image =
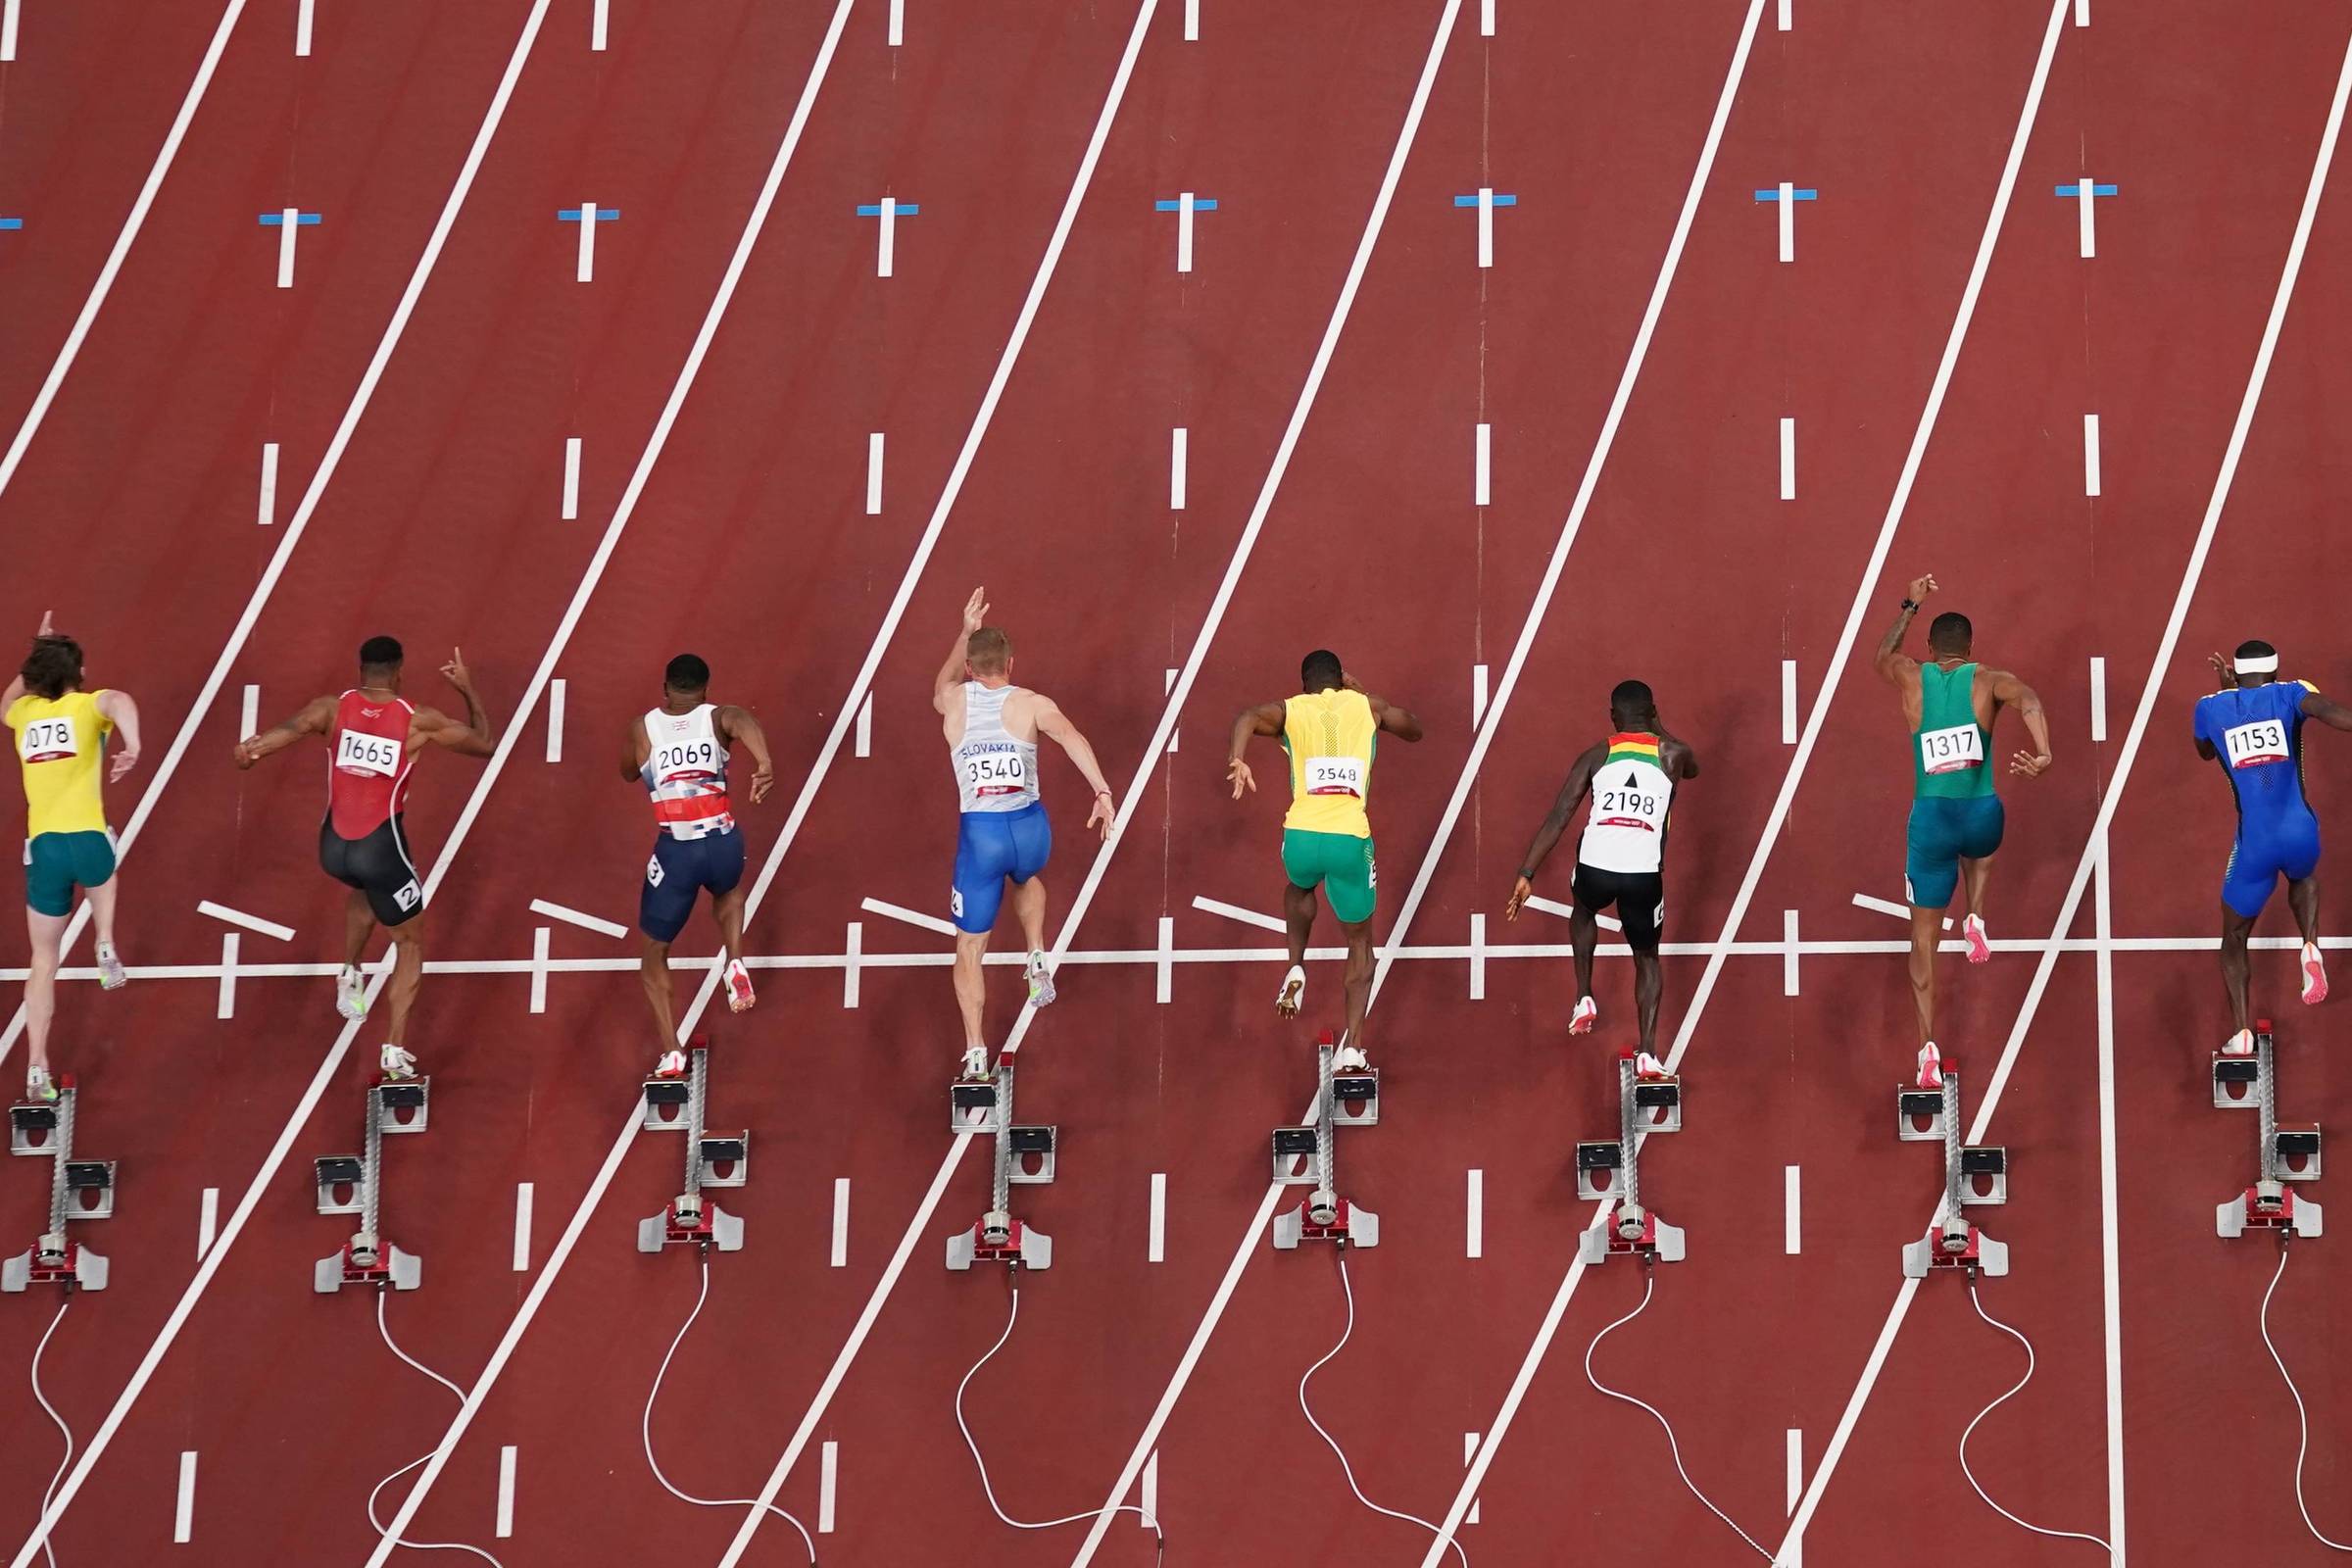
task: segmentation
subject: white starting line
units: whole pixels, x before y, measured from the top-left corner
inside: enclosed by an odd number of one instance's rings
[[[529,906],[531,911],[617,940],[626,938],[630,933],[627,927],[549,901],[534,899]]]
[[[1281,934],[1287,934],[1287,925],[1281,918],[1265,915],[1250,909],[1197,895],[1192,902],[1195,908],[1248,925]]]
[[[1857,892],[1850,901],[1854,906],[1908,921],[1910,915],[1909,906]],[[1952,922],[1947,915],[1941,919],[1941,929],[1948,931],[1952,928]]]
[[[290,942],[297,934],[293,928],[258,917],[209,901],[200,901],[197,906],[198,912],[256,933],[272,937],[281,942]]]

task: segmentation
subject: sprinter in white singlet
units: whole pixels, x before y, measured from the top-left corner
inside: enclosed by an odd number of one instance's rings
[[[988,1077],[991,1057],[983,1028],[983,957],[1008,882],[1028,952],[1025,975],[1030,1005],[1042,1007],[1054,1001],[1055,990],[1045,953],[1046,891],[1040,875],[1050,857],[1053,836],[1041,798],[1037,767],[1038,736],[1045,735],[1060,746],[1096,792],[1087,822],[1107,840],[1115,814],[1112,796],[1088,743],[1051,699],[1011,683],[1011,646],[1004,631],[985,625],[985,590],[975,589],[965,605],[956,640],[935,680],[934,705],[952,751],[959,801],[959,828],[951,896],[951,914],[957,933],[954,980],[964,1036],[963,1071],[970,1077]]]

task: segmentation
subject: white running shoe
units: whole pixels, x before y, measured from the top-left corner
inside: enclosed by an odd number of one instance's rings
[[[1641,1051],[1636,1057],[1636,1069],[1638,1077],[1660,1077],[1667,1076],[1667,1070],[1663,1062],[1652,1054]]]
[[[988,1049],[984,1046],[971,1046],[965,1050],[962,1059],[962,1074],[966,1079],[985,1080],[992,1076]]]
[[[1024,972],[1027,985],[1030,1005],[1035,1008],[1042,1008],[1052,1004],[1056,999],[1057,994],[1052,972],[1048,966],[1046,955],[1041,951],[1032,951],[1028,956]]]
[[[2228,1040],[2222,1049],[2222,1054],[2232,1056],[2250,1056],[2256,1054],[2255,1034],[2250,1028],[2238,1031]]]
[[[1974,965],[1988,962],[1991,953],[1984,923],[1980,917],[1970,913],[1964,918],[1963,930],[1968,950],[1967,960]]]
[[[1335,1071],[1361,1071],[1368,1067],[1367,1054],[1359,1047],[1350,1044],[1339,1047],[1334,1054],[1333,1064]]]
[[[687,1055],[683,1050],[673,1048],[660,1054],[655,1072],[656,1077],[673,1078],[684,1076],[687,1070]]]
[[[2315,1004],[2324,1001],[2328,994],[2328,982],[2320,951],[2315,944],[2305,943],[2301,953],[2304,981],[2301,997],[2304,1004]]]
[[[748,970],[740,959],[730,959],[724,970],[724,983],[730,1011],[738,1013],[748,1011],[753,1007],[756,998]]]
[[[416,1059],[413,1054],[400,1047],[388,1043],[382,1046],[379,1054],[379,1068],[386,1079],[409,1079],[416,1076]]]
[[[1592,1034],[1597,1019],[1597,1007],[1593,999],[1588,995],[1578,999],[1567,1031],[1572,1035]]]
[[[27,1100],[38,1102],[55,1102],[60,1097],[60,1091],[45,1065],[34,1064],[27,1067]]]
[[[337,979],[336,1011],[347,1020],[359,1021],[366,1016],[368,1009],[365,982],[361,970],[346,965],[339,973]]]
[[[1280,986],[1275,1003],[1278,1015],[1287,1019],[1296,1018],[1301,1009],[1306,979],[1302,966],[1295,964],[1289,967]]]
[[[1938,1048],[1931,1041],[1922,1047],[1918,1054],[1917,1086],[1922,1089],[1939,1089],[1943,1081],[1941,1056]]]
[[[103,991],[119,989],[127,982],[127,972],[112,944],[99,944],[96,951],[96,961]]]

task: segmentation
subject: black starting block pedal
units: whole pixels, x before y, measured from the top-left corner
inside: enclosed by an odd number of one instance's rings
[[[1318,1129],[1313,1125],[1274,1128],[1271,1139],[1273,1182],[1285,1185],[1311,1184],[1317,1180],[1315,1161],[1319,1149]]]
[[[12,1104],[10,1108],[10,1154],[25,1156],[42,1156],[52,1154],[52,1143],[58,1124],[58,1107],[54,1102],[35,1102]]]
[[[952,1082],[950,1090],[951,1113],[950,1132],[955,1133],[992,1134],[999,1130],[999,1100],[996,1079],[992,1076],[983,1080],[959,1077]]]
[[[17,1294],[35,1284],[63,1284],[70,1289],[102,1290],[109,1280],[108,1260],[70,1240],[69,1227],[74,1220],[109,1218],[113,1213],[117,1167],[113,1161],[74,1158],[78,1094],[73,1075],[59,1075],[57,1099],[11,1106],[11,1153],[44,1156],[52,1161],[47,1225],[28,1250],[0,1261],[0,1291]]]

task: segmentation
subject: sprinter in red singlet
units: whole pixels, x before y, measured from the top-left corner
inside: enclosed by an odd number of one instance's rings
[[[391,1013],[378,1059],[386,1077],[414,1077],[416,1059],[404,1046],[406,1024],[419,986],[423,961],[424,895],[404,826],[404,812],[416,757],[428,744],[484,760],[494,755],[494,729],[459,653],[440,671],[466,703],[465,723],[400,697],[404,652],[397,640],[380,635],[366,642],[359,652],[360,685],[337,696],[320,696],[284,723],[238,743],[235,756],[240,770],[309,735],[320,736],[331,748],[327,812],[319,831],[319,859],[327,874],[348,886],[345,963],[338,976],[336,1009],[349,1020],[364,1019],[369,1004],[359,965],[378,924],[390,934],[397,957],[388,987]]]

